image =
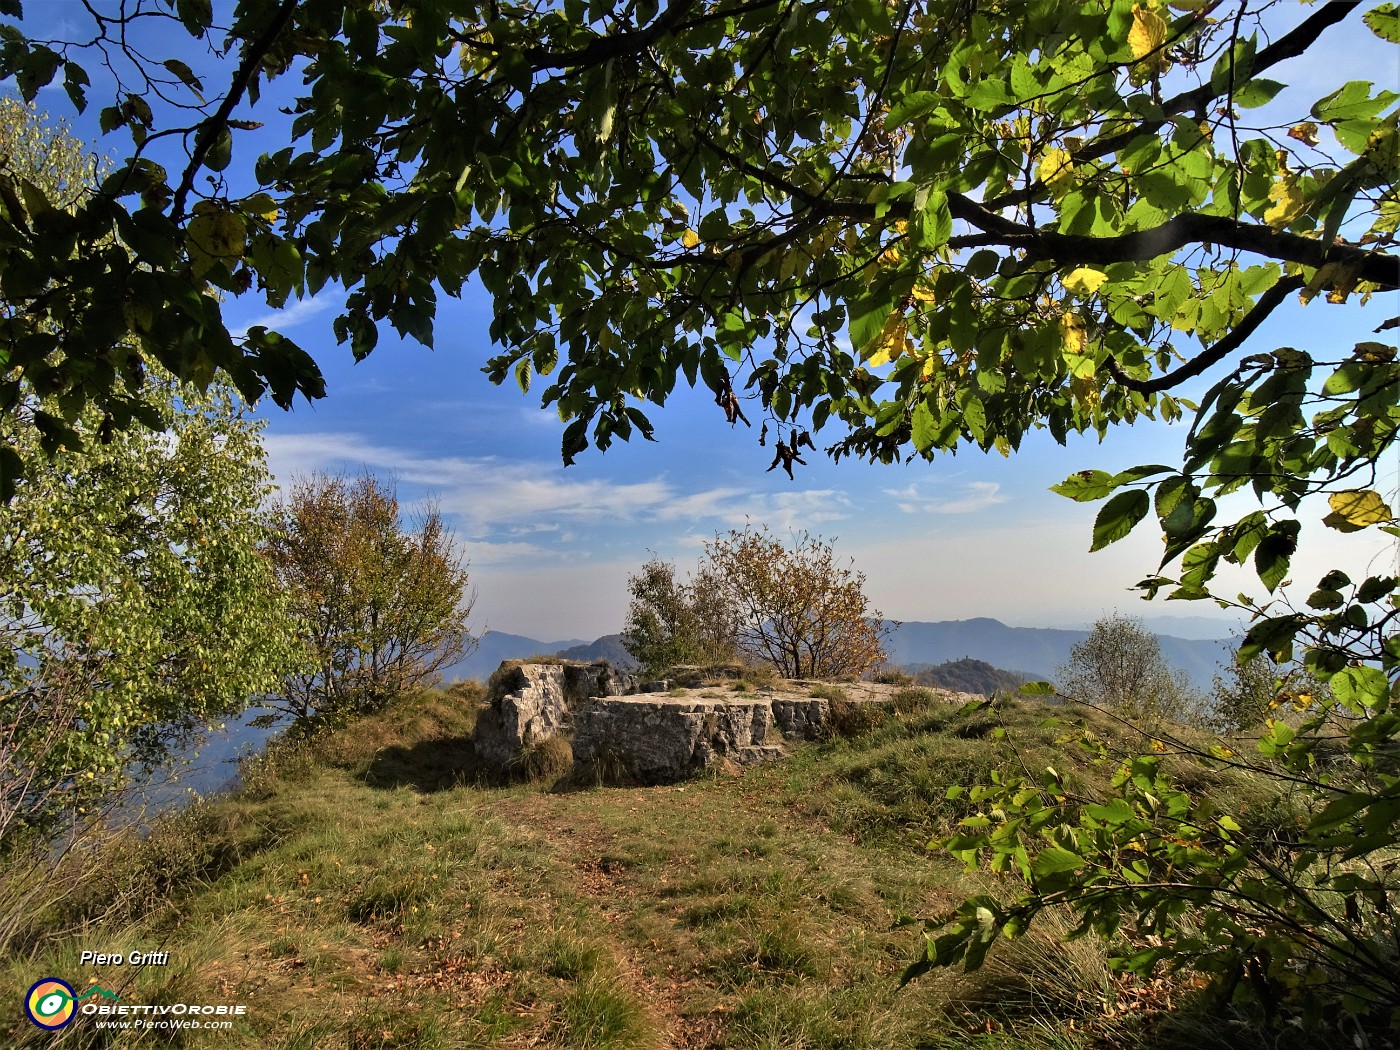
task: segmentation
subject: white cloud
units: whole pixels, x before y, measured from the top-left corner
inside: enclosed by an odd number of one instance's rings
[[[237,341],[243,339],[250,328],[260,326],[281,332],[300,324],[331,308],[334,304],[327,296],[297,300],[286,307],[255,316],[240,328],[230,328],[230,335]]]
[[[883,489],[884,494],[894,498],[899,509],[906,514],[930,513],[949,514],[973,513],[1008,501],[1008,497],[1000,493],[1000,484],[992,482],[967,482],[961,486],[961,495],[950,498],[946,497],[921,495],[916,484],[912,483],[903,489]]]
[[[480,540],[468,540],[460,543],[462,556],[469,562],[469,571],[482,567],[517,564],[537,564],[542,560],[558,558],[562,553],[535,544],[518,542],[492,542]]]
[[[777,529],[806,528],[847,516],[850,500],[836,490],[808,490],[794,493],[756,494],[730,485],[686,493],[664,477],[621,483],[598,478],[568,476],[554,463],[504,460],[498,457],[427,457],[374,443],[352,434],[312,433],[264,436],[273,475],[285,483],[292,475],[323,471],[369,469],[426,490],[435,497],[443,513],[457,516],[476,532],[507,526],[512,536],[561,529],[561,523],[669,523],[710,519],[728,526],[741,526],[749,519],[765,521]]]

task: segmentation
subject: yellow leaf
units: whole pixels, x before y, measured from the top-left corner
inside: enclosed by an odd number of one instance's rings
[[[1310,121],[1301,123],[1290,128],[1288,136],[1313,147],[1318,146],[1318,124]]]
[[[1064,346],[1067,352],[1073,354],[1082,354],[1087,344],[1087,332],[1083,321],[1078,316],[1071,314],[1062,314],[1059,319],[1059,324]]]
[[[1070,154],[1065,149],[1051,148],[1044,151],[1040,161],[1037,174],[1040,181],[1053,190],[1061,190],[1068,189],[1073,175],[1074,165]]]
[[[1274,202],[1264,213],[1264,221],[1271,226],[1278,228],[1285,226],[1299,214],[1303,207],[1303,197],[1297,186],[1296,176],[1290,173],[1284,176],[1270,187],[1269,199]]]
[[[1330,526],[1344,532],[1358,531],[1369,526],[1392,520],[1393,516],[1390,508],[1379,494],[1371,490],[1347,490],[1331,494],[1327,500],[1334,512],[1323,519]]]
[[[700,242],[700,238],[697,232],[693,229],[687,228],[682,235],[681,240],[683,245],[688,249],[692,249],[698,246]]]
[[[123,315],[127,325],[131,330],[140,333],[148,333],[151,329],[154,318],[152,307],[147,303],[143,303],[133,299],[123,303]]]
[[[259,193],[246,198],[242,203],[242,209],[247,213],[261,217],[270,222],[276,221],[280,212],[271,196],[265,193]]]
[[[216,261],[232,261],[241,257],[246,246],[246,226],[242,216],[227,211],[205,212],[192,218],[187,228],[187,245],[192,270],[196,276],[203,276]]]
[[[862,351],[862,359],[872,367],[886,364],[903,354],[907,347],[908,324],[903,312],[897,309],[890,314],[881,331]]]
[[[1380,363],[1392,361],[1396,358],[1397,347],[1373,341],[1365,341],[1356,343],[1353,351],[1354,355],[1360,360],[1367,363]]]
[[[1062,283],[1067,290],[1079,294],[1093,294],[1108,280],[1107,275],[1090,267],[1079,267],[1062,278]]]
[[[928,304],[933,304],[937,301],[934,291],[930,288],[921,284],[916,284],[912,290],[912,296],[915,301]]]
[[[1166,41],[1167,23],[1161,16],[1151,9],[1135,4],[1132,9],[1133,25],[1128,34],[1128,42],[1134,58],[1141,59],[1162,46]]]
[[[1153,9],[1135,4],[1132,9],[1133,24],[1128,34],[1128,43],[1134,58],[1141,60],[1132,72],[1131,78],[1134,83],[1142,83],[1154,73],[1166,71],[1169,65],[1164,52],[1168,29],[1167,21]]]
[[[1092,379],[1073,376],[1070,383],[1072,397],[1081,404],[1090,409],[1097,407],[1100,401],[1100,395],[1097,385]]]

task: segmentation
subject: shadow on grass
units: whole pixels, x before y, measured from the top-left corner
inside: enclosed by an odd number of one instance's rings
[[[379,751],[361,779],[371,787],[389,789],[412,787],[425,792],[437,792],[480,782],[483,772],[470,736],[462,736],[424,741],[411,746],[392,746]]]

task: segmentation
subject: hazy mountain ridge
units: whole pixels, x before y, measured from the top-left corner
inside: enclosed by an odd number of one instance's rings
[[[904,665],[919,663],[936,664],[967,658],[984,661],[1000,668],[1036,668],[1052,678],[1056,669],[1069,661],[1072,647],[1089,637],[1089,630],[1011,627],[989,617],[966,620],[933,622],[909,621],[893,631],[886,645],[890,663]],[[1207,688],[1235,647],[1231,639],[1189,639],[1160,634],[1156,635],[1166,662],[1185,672],[1196,687]]]
[[[1067,663],[1073,646],[1088,637],[1088,629],[1011,627],[995,619],[985,618],[934,622],[907,621],[892,631],[886,645],[890,664],[902,666],[943,664],[968,659],[981,661],[997,668],[1035,668],[1038,676],[1053,677],[1056,668]],[[578,640],[548,641],[488,630],[471,656],[442,671],[444,682],[471,679],[484,680],[505,660],[548,654],[584,661],[607,659],[622,667],[632,664],[618,634],[603,635],[591,642]],[[1186,638],[1157,634],[1166,661],[1184,671],[1198,688],[1208,688],[1235,646],[1226,636],[1230,624],[1222,624],[1221,639]]]

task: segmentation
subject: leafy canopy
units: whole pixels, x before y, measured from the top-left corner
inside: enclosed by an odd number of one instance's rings
[[[211,3],[180,0],[168,14],[224,60],[201,78],[177,55],[158,63],[135,44],[149,18],[91,13],[90,37],[31,40],[21,20],[0,32],[0,69],[29,97],[57,77],[77,108],[86,106],[93,64],[107,65],[118,86],[100,111],[103,129],[130,134],[135,152],[75,214],[13,170],[0,179],[0,270],[12,312],[0,326],[12,384],[25,374],[73,411],[94,400],[118,427],[143,418],[133,364],[148,358],[201,385],[222,368],[248,397],[323,393],[315,363],[287,338],[259,327],[235,339],[212,292],[259,294],[273,307],[340,283],[350,294],[335,333],[359,357],[373,351],[380,321],[431,346],[437,297],[477,278],[495,299],[493,379],[549,377],[541,397],[565,418],[564,457],[652,427],[638,405],[665,402],[680,378],[708,386],[722,404],[748,390],[772,421],[841,422],[834,455],[927,456],[965,444],[1008,452],[1035,426],[1064,435],[1182,409],[1166,390],[1228,357],[1293,292],[1339,300],[1396,286],[1396,93],[1355,79],[1320,97],[1289,131],[1250,128],[1249,113],[1281,91],[1288,64],[1340,23],[1395,38],[1391,4],[1359,17],[1350,5],[1323,5],[1288,32],[1269,32],[1281,4],[1234,14],[1217,5],[1045,0],[986,8],[959,0],[826,4],[697,0],[636,4],[245,0],[217,27]],[[278,103],[294,113],[291,142],[246,164],[260,110]],[[1254,365],[1284,388],[1301,381],[1297,358]],[[1344,354],[1351,391],[1381,349]],[[1346,437],[1363,457],[1390,433],[1384,426]],[[0,15],[23,16],[20,0],[3,0]]]
[[[183,387],[155,366],[144,379],[143,402],[164,433],[112,430],[92,405],[71,420],[72,431],[90,446],[84,454],[61,449],[43,471],[20,481],[11,501],[0,507],[0,746],[0,854],[53,828],[122,786],[133,761],[156,761],[182,735],[244,709],[254,695],[272,689],[296,658],[284,608],[260,550],[268,525],[261,506],[271,487],[257,425],[226,382],[214,382],[204,394]],[[0,151],[11,168],[64,207],[79,207],[93,174],[82,145],[64,130],[46,126],[28,106],[0,99]],[[57,399],[25,384],[0,421],[0,442],[35,458],[52,435],[61,410]]]

